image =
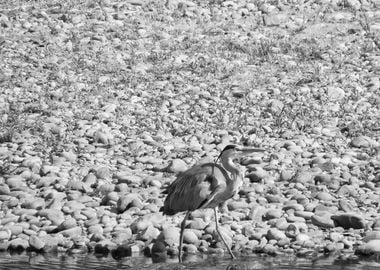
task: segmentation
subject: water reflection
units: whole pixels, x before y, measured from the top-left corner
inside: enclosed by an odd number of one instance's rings
[[[161,257],[147,258],[142,256],[136,257],[125,257],[119,260],[115,260],[110,256],[100,256],[80,254],[71,255],[63,254],[49,255],[32,253],[14,254],[2,253],[0,257],[0,270],[21,270],[25,269],[52,270],[72,269],[85,270],[132,269],[157,270],[177,270],[190,269],[195,270],[199,269],[206,270],[256,270],[260,269],[275,270],[333,270],[337,269],[344,270],[365,270],[380,269],[380,262],[373,259],[367,260],[363,260],[356,257],[339,258],[325,257],[323,256],[316,259],[306,258],[298,258],[284,255],[275,257],[258,255],[246,256],[241,257],[236,260],[231,261],[228,256],[224,257],[219,255],[212,256],[190,255],[184,257],[184,263],[179,265],[177,257]]]

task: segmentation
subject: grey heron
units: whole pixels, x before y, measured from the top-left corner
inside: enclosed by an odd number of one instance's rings
[[[227,145],[220,154],[214,163],[207,163],[194,166],[179,175],[166,189],[167,196],[164,202],[164,205],[161,210],[167,215],[173,215],[179,212],[187,211],[181,224],[179,244],[179,261],[182,262],[182,254],[183,234],[187,220],[191,212],[197,209],[213,208],[217,232],[227,249],[233,260],[235,257],[220,231],[218,221],[217,207],[237,194],[243,182],[243,176],[239,168],[234,162],[235,157],[240,153],[264,152],[266,150],[255,148],[247,148],[235,145]],[[220,158],[221,165],[216,163]]]

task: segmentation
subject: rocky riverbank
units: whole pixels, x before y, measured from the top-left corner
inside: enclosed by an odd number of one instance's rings
[[[380,3],[376,1],[277,1],[270,2],[232,1],[113,1],[42,1],[32,4],[27,1],[0,5],[1,48],[0,101],[0,251],[57,252],[111,254],[117,258],[139,253],[158,258],[178,253],[179,227],[183,215],[165,217],[159,211],[164,199],[163,188],[175,179],[175,175],[197,163],[214,160],[226,144],[235,143],[268,149],[265,153],[238,160],[245,172],[244,184],[238,195],[227,202],[219,219],[227,241],[237,254],[265,253],[273,255],[283,253],[314,258],[325,253],[357,259],[364,255],[377,257],[380,253],[380,148],[379,13]],[[193,211],[184,234],[184,248],[187,253],[223,254],[223,245],[215,232],[212,211]]]

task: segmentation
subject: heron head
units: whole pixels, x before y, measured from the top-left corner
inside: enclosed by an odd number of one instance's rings
[[[234,159],[239,157],[245,154],[247,154],[255,152],[264,152],[265,150],[266,149],[257,148],[253,148],[240,146],[238,145],[231,144],[224,147],[226,148],[223,149],[218,157],[215,162],[216,162],[223,157],[228,158],[226,159],[230,158]]]

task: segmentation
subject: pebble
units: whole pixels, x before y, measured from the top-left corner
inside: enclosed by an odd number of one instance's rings
[[[287,237],[284,232],[275,228],[270,228],[272,229],[269,229],[266,235],[267,239],[269,240],[273,239],[278,241],[286,238]]]
[[[336,226],[340,226],[344,228],[345,229],[353,228],[354,229],[361,229],[365,228],[366,222],[364,218],[359,215],[355,213],[341,213],[343,214],[332,215],[331,218],[334,222]]]
[[[36,251],[40,251],[43,250],[44,246],[45,246],[45,242],[39,237],[35,235],[33,235],[29,237],[29,245],[32,249]]]
[[[372,240],[379,239],[380,239],[380,231],[368,231],[363,239],[364,242],[368,242]]]
[[[380,252],[380,239],[373,239],[361,245],[357,248],[356,253],[366,255],[379,254]]]
[[[180,229],[176,227],[168,226],[170,227],[164,227],[161,232],[158,238],[169,246],[178,245],[179,241],[180,233]]]
[[[157,238],[160,233],[160,231],[156,228],[151,225],[149,225],[146,229],[139,234],[139,239],[144,241],[145,242],[151,242],[152,240]]]
[[[15,238],[9,242],[9,246],[8,246],[11,251],[23,251],[29,248],[29,242],[25,239],[19,238]]]
[[[311,218],[311,223],[315,225],[322,228],[331,228],[335,227],[334,221],[330,218],[332,217],[328,215],[319,216],[321,215],[313,215]]]
[[[267,220],[272,219],[277,219],[281,217],[282,215],[282,211],[279,209],[271,209],[266,212],[265,217]]]
[[[327,89],[327,94],[331,101],[332,100],[340,100],[344,98],[345,96],[345,92],[342,88],[334,86],[329,86]]]
[[[184,243],[188,244],[192,244],[196,245],[199,241],[197,234],[192,230],[186,229],[183,234],[183,239]]]
[[[361,148],[378,147],[379,145],[380,144],[374,141],[370,138],[366,136],[359,136],[352,139],[351,144],[354,147]]]
[[[171,160],[171,161],[167,167],[165,169],[166,172],[173,173],[178,173],[186,171],[188,168],[187,164],[181,159],[173,159],[175,160]]]
[[[39,216],[44,217],[50,221],[53,225],[60,225],[65,220],[64,215],[60,210],[56,209],[41,209],[38,213]]]
[[[167,254],[167,252],[166,247],[164,243],[160,241],[155,241],[155,242],[152,246],[151,251],[151,255],[155,257],[159,257],[166,258]]]

